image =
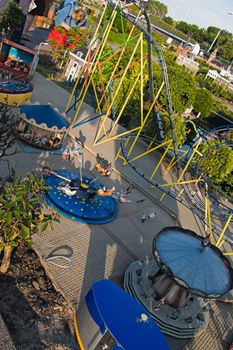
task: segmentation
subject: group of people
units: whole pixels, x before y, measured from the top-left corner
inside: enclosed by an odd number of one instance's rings
[[[52,171],[49,167],[45,166],[42,169],[42,174],[45,178],[51,175],[55,176],[65,181],[66,183],[67,184],[58,187],[58,190],[60,190],[65,194],[69,196],[74,196],[79,191],[86,192],[87,194],[87,199],[91,199],[95,197],[96,195],[101,196],[111,196],[115,191],[115,186],[109,189],[108,190],[106,186],[101,187],[103,188],[94,189],[90,187],[90,182],[86,182],[81,180],[79,177],[71,180],[62,176],[57,173],[53,171]]]
[[[67,32],[72,28],[87,28],[88,22],[88,16],[86,12],[81,8],[77,0],[63,0],[60,5],[55,15],[55,26],[52,30],[49,35],[49,39],[55,39],[55,34],[57,30],[57,27],[61,27]],[[35,16],[47,16],[50,4],[51,4],[52,0],[14,0],[19,6],[22,12],[22,20],[17,30],[13,34],[11,39],[12,41],[20,43],[21,39],[26,40],[30,40],[31,36],[29,30],[34,20]]]
[[[91,199],[95,197],[96,195],[101,196],[112,196],[115,192],[115,185],[108,189],[106,186],[101,187],[97,189],[93,189],[90,185],[91,185],[92,181],[88,182],[82,181],[80,177],[71,180],[60,175],[53,171],[49,168],[50,167],[45,166],[42,169],[42,175],[45,177],[52,175],[53,175],[63,180],[65,180],[66,184],[58,187],[58,189],[62,191],[64,193],[69,196],[74,196],[79,191],[86,192],[87,194],[87,199]],[[118,201],[122,203],[132,202],[130,200],[126,198],[126,197],[131,195],[133,188],[132,184],[129,185],[129,186],[119,193],[116,193]]]

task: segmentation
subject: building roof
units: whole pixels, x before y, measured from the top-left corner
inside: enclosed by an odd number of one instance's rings
[[[20,111],[26,120],[31,121],[33,125],[34,124],[41,127],[45,126],[45,128],[55,128],[59,130],[63,130],[69,127],[69,123],[68,122],[57,110],[53,108],[49,105],[23,105],[20,107]]]

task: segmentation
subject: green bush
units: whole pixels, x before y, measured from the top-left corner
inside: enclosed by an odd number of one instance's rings
[[[24,18],[22,11],[16,3],[12,1],[10,1],[7,6],[0,14],[0,33],[4,33],[5,36],[9,39],[15,31],[19,29],[23,24]]]

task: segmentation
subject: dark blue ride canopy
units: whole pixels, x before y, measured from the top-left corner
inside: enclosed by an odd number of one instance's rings
[[[100,328],[102,333],[108,330],[116,341],[117,345],[113,350],[169,350],[166,340],[164,336],[155,322],[146,310],[131,296],[123,290],[108,280],[102,280],[93,284],[93,285],[86,297],[86,304],[89,312],[94,320]]]
[[[65,118],[49,105],[22,105],[20,108],[20,112],[25,114],[28,120],[33,119],[34,119],[37,125],[44,124],[46,124],[48,128],[56,127],[59,129],[61,129],[69,127],[69,123],[68,122]]]
[[[219,296],[228,292],[233,286],[233,271],[229,262],[225,256],[221,252],[218,248],[210,244],[209,241],[189,230],[187,230],[177,227],[169,227],[164,229],[155,237],[153,245],[154,254],[164,271],[170,273],[177,282],[194,292],[202,296]]]
[[[88,198],[88,192],[78,190],[76,194],[72,196],[66,195],[58,188],[69,183],[53,175],[47,177],[45,183],[48,188],[45,195],[46,200],[50,206],[51,206],[63,215],[74,220],[91,224],[104,224],[112,221],[118,216],[118,204],[117,200],[109,196],[104,197],[96,195],[92,198]],[[73,180],[79,179],[79,174],[67,171],[56,171],[56,173],[68,179]],[[97,181],[93,181],[90,187],[90,191],[93,193],[99,188],[104,186]],[[92,179],[83,176],[83,182],[89,183]]]

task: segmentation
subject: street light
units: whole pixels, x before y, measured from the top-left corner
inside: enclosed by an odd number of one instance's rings
[[[216,35],[208,50],[206,51],[209,52],[210,51],[218,38],[220,34],[223,30],[224,29],[220,29]],[[229,15],[233,15],[233,12],[228,12]]]
[[[220,34],[223,30],[224,29],[220,29],[216,35],[208,50],[206,51],[209,52],[210,51],[218,38]]]

